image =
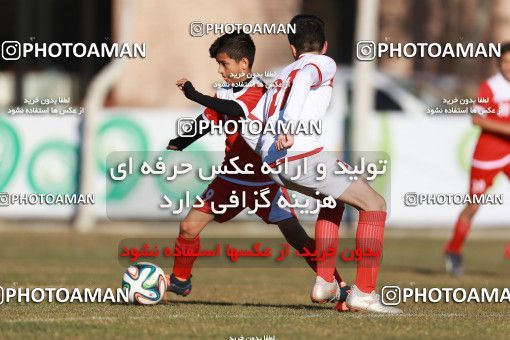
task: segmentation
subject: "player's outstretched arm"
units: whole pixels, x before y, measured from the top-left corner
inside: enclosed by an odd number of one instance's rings
[[[228,116],[240,117],[244,117],[244,112],[242,108],[239,104],[232,100],[222,99],[202,94],[196,90],[193,86],[191,82],[183,78],[177,82],[177,86],[181,89],[187,98],[195,102],[213,110],[217,112],[222,113]]]
[[[300,118],[306,97],[314,83],[318,81],[319,79],[316,74],[315,70],[308,66],[299,71],[293,81],[284,113],[283,118],[286,123],[294,124],[297,123]],[[290,134],[280,134],[276,139],[275,146],[278,151],[292,147],[294,140]]]
[[[204,119],[202,114],[195,118],[196,123],[192,127],[193,131],[190,131],[189,136],[180,136],[176,138],[170,140],[166,148],[168,150],[182,151],[184,149],[203,136],[210,132],[210,126],[205,129],[198,129],[198,127]]]
[[[505,135],[510,136],[510,124],[508,123],[504,123],[492,120],[479,116],[475,115],[472,120],[474,125],[478,125],[479,126],[484,130],[491,132]]]
[[[297,122],[300,118],[304,103],[309,92],[314,83],[318,81],[317,71],[311,66],[306,66],[298,72],[293,80],[292,85],[287,102],[284,113],[283,117],[286,122]]]

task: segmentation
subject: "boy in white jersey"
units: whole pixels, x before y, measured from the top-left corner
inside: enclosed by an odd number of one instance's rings
[[[280,170],[286,165],[289,171],[271,175],[277,183],[310,196],[329,196],[333,196],[338,204],[347,203],[360,210],[356,239],[356,247],[364,249],[369,248],[379,255],[372,257],[363,257],[357,264],[356,284],[347,298],[347,305],[354,309],[385,313],[402,313],[400,309],[383,305],[375,291],[386,216],[386,206],[384,198],[376,192],[363,180],[352,181],[334,174],[339,162],[335,157],[322,151],[318,136],[300,133],[292,134],[267,134],[255,135],[246,133],[242,136],[270,167]],[[292,55],[296,61],[284,68],[277,77],[273,85],[264,95],[251,112],[244,112],[245,119],[260,120],[265,124],[277,127],[277,120],[292,125],[300,121],[308,122],[321,119],[330,103],[333,79],[336,71],[336,63],[330,58],[323,55],[327,49],[324,30],[324,23],[318,17],[311,15],[297,15],[291,21],[297,31],[288,35]],[[324,302],[330,300],[338,293],[339,287],[333,276],[337,256],[325,257],[317,263],[317,278],[311,292],[312,302]],[[339,223],[336,222],[331,209],[321,209],[315,231],[316,247],[319,254],[325,254],[331,249],[337,250]],[[323,163],[327,170],[327,176],[322,180],[316,180],[316,168]],[[296,169],[307,159],[307,176],[295,177]]]
[[[296,33],[292,33],[288,36],[292,54],[296,61],[285,68],[277,77],[277,84],[264,95],[252,114],[259,117],[269,125],[279,119],[288,124],[296,124],[299,120],[308,121],[321,119],[325,113],[331,98],[333,78],[336,72],[336,63],[330,58],[323,55],[327,49],[322,19],[309,15],[298,15],[290,21],[296,28]],[[348,178],[334,175],[336,158],[324,152],[317,136],[298,133],[297,134],[261,135],[257,142],[256,149],[264,161],[274,167],[283,168],[282,163],[287,162],[289,166],[299,158],[307,157],[309,173],[313,173],[319,163],[325,164],[329,175],[320,182],[313,176],[307,176],[292,180],[292,168],[287,174],[283,172],[272,177],[283,185],[309,195],[315,191],[323,195],[331,195],[339,202],[350,204],[360,211],[356,240],[357,247],[368,248],[381,252],[386,214],[386,206],[384,198],[377,193],[362,179],[352,182]],[[376,312],[399,313],[399,309],[383,306],[375,290],[379,264],[379,258],[365,258],[358,263],[355,285],[347,300],[348,307]],[[336,262],[336,257],[317,263],[321,267],[311,294],[313,300],[323,300],[338,288],[331,274]],[[324,225],[316,224],[316,239],[317,249],[324,251],[332,246],[336,247],[338,240],[338,229],[333,225]]]

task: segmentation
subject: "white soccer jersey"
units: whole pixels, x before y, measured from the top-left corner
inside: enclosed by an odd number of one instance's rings
[[[248,118],[262,120],[266,125],[277,126],[278,120],[288,123],[301,121],[305,122],[318,121],[324,116],[331,99],[333,78],[336,72],[336,63],[329,56],[306,53],[300,56],[297,60],[283,69],[276,78],[270,89],[266,92]],[[263,161],[270,164],[288,155],[298,155],[322,148],[317,134],[294,133],[294,143],[292,147],[285,150],[277,151],[275,147],[276,134],[268,133],[257,136],[248,134],[243,136],[249,145],[259,153]]]

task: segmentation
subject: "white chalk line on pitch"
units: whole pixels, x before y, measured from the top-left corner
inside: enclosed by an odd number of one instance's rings
[[[0,320],[0,323],[35,323],[39,322],[46,323],[72,322],[77,321],[114,321],[137,320],[162,320],[174,318],[189,318],[198,317],[202,319],[217,319],[218,315],[205,316],[204,314],[199,314],[195,316],[180,314],[156,318],[154,316],[108,317],[83,317],[61,318],[37,319],[8,319]],[[450,318],[465,317],[479,319],[477,318],[498,317],[509,317],[510,313],[486,313],[478,314],[456,313],[406,313],[397,315],[387,314],[377,314],[364,312],[352,313],[338,313],[338,317],[359,318],[398,318],[421,317],[441,317]],[[232,315],[223,315],[222,318],[236,319],[258,319],[265,318],[278,319],[278,317],[273,316],[254,316]],[[288,316],[287,319],[300,319],[323,318],[327,315],[321,314],[311,314],[313,315],[292,316]],[[329,320],[333,317],[327,317]]]
[[[83,317],[61,318],[37,319],[14,319],[0,320],[0,322],[15,323],[21,323],[26,322],[30,323],[39,322],[45,322],[50,323],[82,321],[108,321],[131,320],[149,320],[147,319],[156,320],[161,320],[169,318],[178,318],[182,316],[176,315],[172,315],[164,318],[144,317]]]

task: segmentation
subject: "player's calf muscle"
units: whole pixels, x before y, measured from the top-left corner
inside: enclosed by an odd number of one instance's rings
[[[461,213],[462,217],[469,219],[472,219],[473,217],[476,213],[478,211],[479,205],[475,204],[467,204]]]
[[[385,200],[380,194],[376,193],[375,192],[375,197],[371,198],[371,199],[365,206],[363,210],[368,211],[386,211],[386,204]]]
[[[279,228],[286,240],[294,249],[301,250],[310,243],[311,239],[305,231],[299,222],[296,218],[291,218],[284,220],[277,223]]]

